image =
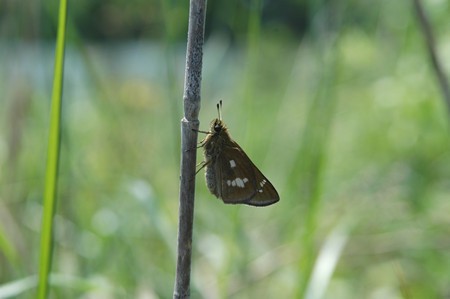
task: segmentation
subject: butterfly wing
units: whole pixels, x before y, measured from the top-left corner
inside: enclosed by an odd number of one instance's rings
[[[266,206],[279,201],[279,195],[273,186],[269,181],[253,163],[236,142],[232,141],[227,146],[226,150],[222,151],[218,158],[218,172],[220,175],[221,188],[220,192],[222,200],[226,203],[236,204],[239,203],[257,206]]]
[[[256,192],[254,184],[255,176],[252,167],[251,161],[245,156],[242,153],[237,147],[230,147],[220,153],[217,164],[220,180],[219,180],[221,199],[226,203],[236,204],[239,203],[244,203],[254,196]]]
[[[263,175],[256,166],[254,168],[255,172],[256,184],[257,184],[256,188],[256,192],[254,196],[247,201],[246,204],[256,206],[265,206],[273,204],[279,201],[279,196],[276,190],[269,180]]]

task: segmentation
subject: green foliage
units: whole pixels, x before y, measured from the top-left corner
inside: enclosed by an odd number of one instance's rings
[[[448,117],[424,50],[422,37],[407,2],[387,1],[346,1],[330,10],[328,3],[309,1],[315,5],[306,11],[308,27],[301,40],[286,23],[267,23],[258,18],[265,8],[243,21],[233,20],[246,29],[243,40],[232,40],[210,27],[211,34],[205,45],[201,128],[205,129],[216,115],[215,104],[220,99],[224,100],[223,115],[231,134],[280,192],[281,202],[266,208],[225,205],[208,193],[202,173],[198,175],[193,247],[192,298],[316,298],[321,294],[326,298],[439,298],[449,295],[448,279],[450,275],[449,232],[450,153]],[[186,26],[175,18],[184,9],[173,2],[164,2],[158,25],[163,39],[122,45],[73,43],[66,58],[60,173],[55,228],[55,241],[50,298],[104,297],[109,298],[171,298],[174,279],[179,177],[179,142],[185,45],[177,43],[177,28]],[[38,257],[48,122],[50,65],[44,73],[38,68],[42,63],[51,65],[52,52],[34,56],[20,44],[1,44],[0,58],[8,72],[0,73],[0,117],[6,121],[0,123],[0,199],[0,298],[13,283],[21,298],[34,298]],[[449,40],[448,31],[442,30],[448,21],[442,12],[450,9],[444,2],[435,1],[428,6],[439,41]],[[23,69],[36,71],[26,74],[10,61],[26,61]],[[441,51],[444,61],[449,59],[446,51]]]

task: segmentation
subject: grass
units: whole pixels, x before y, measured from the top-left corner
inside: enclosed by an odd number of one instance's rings
[[[316,290],[312,282],[325,286],[324,298],[366,298],[380,296],[384,298],[424,298],[443,297],[449,292],[447,279],[450,275],[448,227],[449,163],[448,119],[413,20],[402,15],[402,27],[395,22],[395,12],[381,6],[383,19],[371,30],[345,24],[340,29],[338,42],[324,49],[320,36],[309,35],[300,42],[287,35],[262,30],[250,52],[239,47],[229,47],[226,39],[211,39],[205,51],[201,128],[206,128],[214,116],[217,99],[224,99],[224,118],[233,136],[278,189],[282,201],[268,208],[226,206],[209,194],[201,176],[197,184],[192,279],[192,298],[291,298]],[[117,298],[147,296],[170,298],[173,290],[179,182],[179,126],[184,46],[171,45],[172,64],[180,72],[166,76],[163,47],[137,47],[132,53],[99,46],[85,52],[87,56],[78,56],[76,48],[69,51],[63,115],[63,128],[58,196],[61,200],[56,214],[53,274],[60,278],[50,294],[55,298],[72,298],[86,296]],[[48,116],[47,89],[36,87],[23,97],[28,107],[21,116],[22,132],[8,121],[0,124],[2,164],[7,165],[0,178],[2,211],[0,237],[2,249],[0,280],[3,286],[36,274],[44,171],[45,143]],[[13,112],[21,85],[2,74],[0,90],[11,90],[1,105],[2,120]],[[319,276],[321,260],[335,256],[337,264],[327,263],[332,277]],[[14,164],[9,149],[13,139],[13,135],[21,140]],[[35,291],[23,288],[20,298],[33,298]],[[173,99],[173,90],[168,86],[179,86],[179,98]],[[248,55],[252,55],[252,65],[248,66]],[[442,31],[440,40],[448,38]]]
[[[49,275],[51,271],[53,247],[54,216],[57,199],[56,194],[58,179],[58,169],[60,157],[61,123],[61,115],[63,80],[65,45],[66,17],[67,15],[67,1],[62,0],[60,4],[57,41],[55,52],[55,57],[54,76],[50,117],[47,154],[47,159],[42,220],[41,237],[39,261],[39,280],[38,285],[37,298],[44,299],[48,297],[49,289]]]

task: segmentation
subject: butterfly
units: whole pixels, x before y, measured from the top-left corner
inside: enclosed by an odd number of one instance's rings
[[[254,164],[243,150],[231,137],[225,124],[222,119],[221,115],[222,101],[217,104],[218,118],[211,121],[210,131],[197,131],[208,135],[199,143],[204,151],[204,161],[200,163],[197,173],[203,168],[206,169],[205,174],[206,184],[210,192],[227,204],[245,204],[255,206],[265,206],[273,204],[279,201],[279,196],[275,188],[270,182]]]

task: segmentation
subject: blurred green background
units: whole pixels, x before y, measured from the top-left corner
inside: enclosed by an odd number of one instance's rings
[[[202,173],[197,176],[191,288],[193,298],[450,298],[450,148],[447,110],[433,73],[411,1],[238,0],[234,1],[208,1],[202,89],[201,128],[206,129],[216,115],[215,104],[221,98],[224,102],[223,116],[233,137],[277,188],[282,201],[267,208],[225,205],[207,191]],[[62,140],[51,298],[171,298],[175,274],[180,150],[180,133],[188,9],[189,1],[102,1],[83,0],[70,2],[65,66]],[[34,298],[38,263],[41,217],[58,2],[54,1],[3,1],[0,6],[0,298]],[[446,72],[450,72],[449,0],[425,0],[424,4],[438,42],[437,47]]]

